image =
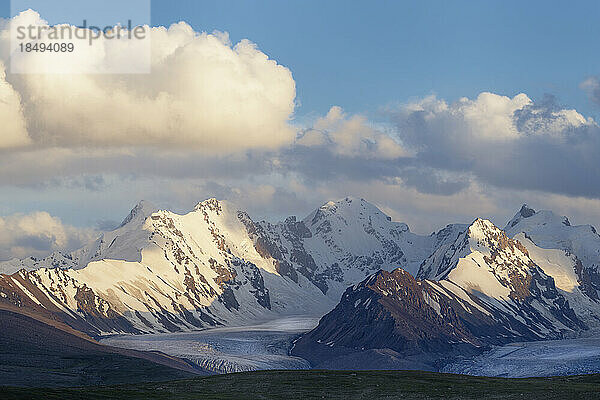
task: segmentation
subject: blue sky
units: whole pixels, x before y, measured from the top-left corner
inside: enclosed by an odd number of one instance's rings
[[[349,196],[364,197],[418,233],[428,233],[447,224],[485,216],[501,226],[526,202],[536,209],[551,209],[577,223],[600,224],[600,52],[598,48],[600,2],[518,1],[247,1],[152,0],[150,25],[160,27],[183,21],[188,25],[151,31],[165,57],[153,59],[152,73],[144,76],[100,74],[58,75],[0,74],[0,124],[0,225],[18,240],[22,217],[45,211],[76,238],[79,231],[114,225],[142,198],[166,208],[183,213],[208,196],[231,200],[257,217],[274,220],[293,214],[302,217],[324,202]],[[97,25],[149,18],[138,11],[145,0],[101,2],[73,0],[19,0],[20,8],[31,7],[50,23],[81,24],[84,17]],[[129,57],[113,40],[88,60],[105,61],[106,54]],[[9,63],[6,40],[0,35],[0,69]],[[16,253],[0,238],[0,260]],[[10,3],[0,2],[0,16],[10,17]],[[213,31],[227,32],[231,43],[226,42]],[[37,16],[28,14],[21,21],[36,20]],[[41,255],[45,249],[32,249],[32,254]],[[248,38],[257,48],[242,41]]]
[[[600,3],[592,1],[572,2],[542,1],[383,1],[358,2],[338,1],[270,1],[258,2],[236,1],[190,1],[164,2],[154,1],[152,19],[154,24],[168,24],[184,18],[199,30],[228,30],[234,42],[246,37],[259,44],[260,48],[293,71],[302,107],[299,112],[324,111],[334,103],[354,112],[374,111],[383,105],[435,93],[444,98],[455,99],[464,96],[471,97],[485,90],[508,95],[524,92],[535,98],[547,93],[555,94],[561,102],[589,113],[596,112],[578,88],[579,83],[589,75],[596,74],[600,59],[598,48]]]
[[[292,70],[297,87],[298,115],[323,114],[333,105],[339,105],[349,112],[368,113],[375,118],[380,108],[433,94],[448,100],[475,96],[484,90],[511,96],[523,92],[537,100],[547,93],[556,96],[560,104],[575,108],[586,115],[596,117],[599,110],[578,87],[585,78],[597,74],[600,63],[600,52],[598,47],[600,2],[592,1],[563,2],[559,1],[374,1],[365,2],[332,1],[254,1],[154,0],[151,4],[153,26],[167,25],[184,20],[198,31],[227,31],[234,43],[246,37],[256,43],[263,52]],[[72,10],[55,6],[65,1],[21,0],[37,9],[44,9],[43,15],[51,22],[80,22],[80,17]],[[106,12],[105,19],[110,23],[110,12]]]
[[[523,92],[536,99],[547,93],[555,94],[561,102],[589,114],[597,112],[577,86],[583,79],[598,72],[600,54],[598,50],[600,2],[592,1],[569,2],[551,1],[378,1],[361,2],[337,1],[189,1],[153,1],[152,24],[170,24],[183,18],[200,31],[226,30],[234,42],[246,37],[258,44],[264,52],[292,69],[298,88],[298,97],[302,105],[298,113],[325,112],[333,103],[353,112],[376,111],[379,107],[434,93],[445,99],[456,99],[463,96],[472,97],[483,91],[512,95]]]

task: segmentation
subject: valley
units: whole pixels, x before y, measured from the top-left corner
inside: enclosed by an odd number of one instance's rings
[[[226,373],[275,369],[307,369],[311,367],[306,360],[288,355],[293,340],[299,335],[313,328],[318,323],[317,319],[309,317],[288,317],[253,326],[213,328],[195,332],[136,335],[122,335],[102,339],[101,343],[113,346],[128,348],[145,351],[158,351],[190,361],[205,370],[216,373]]]
[[[0,306],[45,321],[53,321],[111,346],[146,351],[157,351],[191,362],[197,369],[218,374],[271,369],[360,369],[445,370],[467,374],[527,376],[530,354],[544,354],[546,343],[557,343],[558,354],[567,354],[572,366],[554,368],[561,356],[550,352],[533,375],[598,372],[596,355],[564,340],[592,336],[600,325],[600,237],[591,225],[572,226],[567,218],[548,211],[536,211],[524,205],[503,229],[481,217],[468,224],[451,224],[427,236],[414,234],[405,223],[397,222],[366,200],[349,197],[323,204],[301,220],[293,215],[280,222],[257,221],[229,202],[211,199],[199,203],[188,213],[180,214],[158,209],[146,201],[139,202],[118,227],[71,254],[56,252],[45,258],[13,260],[0,264]],[[512,343],[528,343],[510,357],[506,354]]]

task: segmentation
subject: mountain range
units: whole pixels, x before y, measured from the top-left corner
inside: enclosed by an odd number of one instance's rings
[[[406,359],[421,369],[435,369],[436,362],[452,356],[472,354],[490,346],[516,342],[566,338],[579,335],[598,327],[600,313],[597,284],[597,263],[600,238],[591,226],[572,227],[565,218],[559,218],[548,212],[536,213],[524,205],[503,231],[487,220],[477,219],[469,226],[454,234],[423,261],[415,278],[401,267],[390,272],[382,270],[346,290],[337,306],[320,320],[319,325],[296,342],[292,354],[307,358],[313,365],[324,368],[345,368],[358,362],[406,369]],[[538,247],[537,242],[553,248]],[[417,354],[421,364],[413,362]]]
[[[312,365],[333,366],[360,360],[404,360],[419,354],[466,354],[491,345],[519,341],[552,339],[581,335],[600,326],[600,237],[592,226],[572,226],[568,219],[547,211],[536,212],[525,204],[503,229],[480,217],[470,224],[452,224],[428,236],[414,234],[406,224],[396,222],[364,199],[347,198],[324,204],[301,220],[292,216],[279,223],[253,220],[249,215],[225,201],[209,199],[198,204],[189,213],[182,215],[160,209],[141,201],[115,230],[103,233],[97,240],[71,253],[58,252],[42,259],[11,260],[0,265],[0,307],[58,321],[93,337],[119,333],[149,333],[186,331],[215,326],[244,325],[292,315],[323,316],[318,326],[297,340],[292,352],[311,361]]]

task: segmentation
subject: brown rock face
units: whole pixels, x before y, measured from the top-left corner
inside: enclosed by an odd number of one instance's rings
[[[380,271],[358,284],[347,289],[338,305],[328,314],[323,317],[316,328],[301,337],[295,345],[293,354],[309,359],[317,365],[368,350],[389,349],[404,357],[416,354],[435,354],[438,358],[447,355],[476,352],[490,345],[498,345],[518,341],[541,340],[543,331],[540,326],[548,329],[550,322],[537,312],[533,302],[543,299],[550,302],[549,312],[566,326],[576,329],[584,328],[574,314],[563,297],[558,295],[551,278],[541,275],[536,266],[526,277],[510,273],[508,283],[512,288],[511,297],[514,302],[511,307],[519,306],[519,311],[514,313],[503,311],[473,294],[468,293],[450,281],[445,280],[439,282],[415,279],[405,271],[399,268],[391,272]],[[518,248],[519,243],[498,237],[501,246]],[[549,330],[546,335],[558,335],[556,331]]]
[[[281,237],[271,237],[274,230],[272,225],[268,230],[259,223],[253,222],[247,214],[243,212],[239,212],[238,217],[245,227],[250,237],[253,241],[256,250],[263,258],[272,259],[276,270],[280,275],[288,277],[298,284],[298,272],[302,273],[306,278],[310,280],[326,294],[327,287],[323,280],[316,276],[314,272],[317,267],[313,259],[305,250],[301,242],[303,238],[307,238],[311,236],[310,232],[302,222],[296,221],[295,217],[286,218],[281,235],[292,244],[291,250],[286,249],[281,243]],[[297,264],[296,269],[292,263]]]
[[[574,269],[578,277],[578,282],[580,285],[581,289],[587,296],[596,301],[600,300],[598,293],[598,288],[600,288],[600,273],[596,270],[585,268],[579,259],[577,259]]]
[[[359,350],[388,348],[397,352],[409,354],[426,351],[447,352],[459,347],[477,348],[490,344],[498,344],[517,339],[529,339],[533,336],[516,320],[510,321],[513,325],[507,327],[487,313],[480,310],[486,310],[486,305],[477,298],[464,293],[475,306],[465,307],[465,301],[437,284],[417,280],[402,269],[397,269],[392,272],[380,271],[361,283],[348,289],[335,309],[322,318],[317,328],[302,337],[297,348],[308,348],[302,344],[311,343],[318,347],[329,342],[329,348]]]

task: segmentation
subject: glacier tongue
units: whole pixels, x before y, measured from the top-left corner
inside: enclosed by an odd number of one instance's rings
[[[515,343],[500,347],[496,347],[479,356],[465,359],[451,363],[443,368],[442,372],[460,374],[484,376],[512,377],[517,378],[588,374],[600,372],[600,340],[591,338],[584,339],[571,339],[556,341],[531,342]]]
[[[159,351],[188,360],[207,370],[218,373],[227,373],[271,369],[310,369],[309,363],[301,358],[288,355],[288,350],[297,335],[312,328],[317,324],[318,320],[314,318],[298,317],[287,317],[252,326],[217,328],[195,332],[189,332],[146,335],[129,335],[115,336],[102,339],[102,343],[114,346],[150,351]]]

